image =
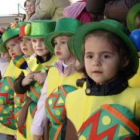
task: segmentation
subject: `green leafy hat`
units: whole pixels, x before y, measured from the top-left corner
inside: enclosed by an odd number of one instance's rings
[[[136,17],[139,12],[140,14],[140,3],[139,3],[135,5],[128,11],[128,13],[126,18],[127,24],[127,26],[130,31],[132,31],[136,29],[136,22],[135,24],[136,20]]]
[[[10,28],[8,29],[3,33],[2,38],[2,42],[0,46],[0,51],[3,52],[7,51],[5,46],[6,42],[15,37],[18,37],[19,33],[19,28],[15,28],[11,29]]]
[[[79,21],[75,19],[71,18],[62,18],[59,20],[58,21],[55,28],[54,32],[51,33],[46,36],[45,41],[46,46],[48,50],[52,53],[54,53],[54,50],[53,39],[58,36],[62,35],[73,36],[78,28],[82,25],[82,22]]]
[[[31,24],[27,24],[25,28],[25,32],[26,36],[24,37],[37,38],[43,38],[47,35],[53,31],[54,31],[56,23],[56,21],[50,20],[41,20],[37,21],[33,21]]]
[[[69,48],[73,48],[72,53],[73,51],[73,53],[79,61],[80,62],[82,62],[82,51],[81,46],[82,48],[83,41],[86,35],[93,31],[100,30],[104,30],[112,33],[122,40],[126,47],[126,48],[129,52],[131,59],[133,63],[133,70],[135,74],[137,70],[139,65],[139,61],[137,51],[134,45],[126,33],[124,32],[125,30],[122,25],[122,24],[114,20],[108,19],[107,19],[100,22],[91,22],[83,25],[78,29],[73,37],[69,39],[68,44]]]

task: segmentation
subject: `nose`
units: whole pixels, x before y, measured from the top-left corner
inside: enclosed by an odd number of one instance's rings
[[[22,44],[24,47],[26,43],[25,42],[27,41],[23,40]]]
[[[56,51],[57,50],[60,50],[60,44],[58,42],[55,46]]]
[[[42,45],[42,41],[38,41],[37,44],[38,47],[41,47]]]
[[[101,61],[99,57],[97,56],[93,58],[92,65],[95,66],[100,66],[101,65]]]

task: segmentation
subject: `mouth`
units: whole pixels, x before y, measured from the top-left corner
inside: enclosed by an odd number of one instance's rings
[[[56,55],[61,55],[61,53],[60,52],[56,52]]]
[[[25,48],[23,48],[23,51],[27,51],[27,49]]]
[[[99,71],[93,71],[93,73],[97,74],[101,74],[103,72]]]
[[[35,51],[41,52],[42,50],[43,49],[38,49]]]

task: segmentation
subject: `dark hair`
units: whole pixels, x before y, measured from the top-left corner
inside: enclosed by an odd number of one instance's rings
[[[121,62],[120,71],[124,73],[123,74],[128,78],[133,74],[134,74],[133,67],[133,63],[131,59],[129,51],[121,39],[112,33],[107,31],[101,30],[96,30],[98,31],[93,31],[88,34],[84,39],[82,47],[83,56],[82,57],[82,61],[81,65],[77,67],[77,71],[80,72],[84,73],[87,77],[87,74],[85,68],[84,59],[85,45],[85,41],[86,41],[88,37],[93,36],[97,37],[101,37],[105,39],[113,46],[114,46],[114,48],[118,53],[120,57]]]
[[[139,12],[136,17],[135,24],[136,22],[136,28],[139,29],[140,29],[140,12]]]

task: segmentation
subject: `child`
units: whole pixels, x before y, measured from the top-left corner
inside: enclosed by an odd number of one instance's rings
[[[34,51],[32,47],[31,39],[29,38],[24,38],[25,34],[25,28],[27,24],[30,24],[30,22],[27,22],[23,21],[25,22],[20,22],[18,23],[19,29],[19,37],[18,39],[20,47],[24,55],[23,56],[26,61],[27,61],[33,57],[34,55]],[[20,114],[20,111],[26,98],[25,98],[24,94],[20,94],[16,93],[14,99],[15,106],[14,107],[15,118],[16,122],[17,122],[19,114]],[[24,126],[24,128],[20,130],[20,131],[19,133],[19,129],[16,134],[17,139],[21,139],[23,138],[23,139],[25,138],[21,136],[23,135],[20,133],[25,133],[26,128]]]
[[[79,89],[69,94],[66,99],[66,111],[68,120],[67,125],[67,134],[65,140],[68,138],[73,140],[77,139],[96,140],[106,139],[110,140],[131,139],[136,140],[139,135],[140,113],[140,99],[139,92],[140,94],[140,89],[128,87],[128,79],[132,77],[136,73],[138,66],[138,56],[135,47],[127,35],[122,31],[123,27],[119,22],[111,20],[105,20],[101,22],[88,23],[84,25],[79,28],[72,39],[73,43],[70,44],[74,46],[75,53],[82,66],[81,68],[87,76],[86,84],[84,88]],[[71,131],[69,131],[69,126],[71,126]],[[72,134],[72,126],[74,131]],[[77,138],[74,138],[74,133]]]
[[[140,29],[140,3],[139,3],[135,5],[129,10],[129,13],[128,11],[126,19],[127,21],[127,26],[130,32],[136,29]]]
[[[53,66],[53,65],[56,60],[56,58],[50,54],[50,52],[45,48],[44,39],[45,36],[54,30],[55,26],[55,21],[47,20],[43,20],[45,21],[33,21],[31,24],[31,26],[27,25],[25,28],[27,34],[28,32],[28,37],[27,35],[24,37],[29,38],[31,38],[31,40],[34,52],[36,53],[36,57],[33,58],[27,61],[29,67],[32,71],[33,72],[22,71],[25,72],[21,74],[16,80],[14,86],[16,93],[25,94],[26,94],[27,98],[25,103],[21,110],[19,117],[18,128],[19,131],[23,129],[22,128],[26,126],[26,132],[23,134],[26,139],[32,140],[32,136],[29,132],[32,121],[33,118],[36,110],[36,105],[40,96],[42,88],[42,86],[46,78],[47,72],[50,67]],[[24,139],[21,137],[20,137],[20,140]]]
[[[138,29],[134,30],[130,33],[130,35],[129,36],[132,41],[134,44],[137,50],[139,58],[139,67],[137,72],[128,82],[130,87],[140,87],[140,82],[138,82],[140,77],[140,30]]]
[[[56,55],[59,61],[55,63],[54,67],[49,69],[49,70],[46,82],[47,82],[47,87],[45,84],[47,91],[47,98],[46,103],[44,106],[45,101],[46,97],[45,98],[46,92],[44,92],[44,98],[42,98],[42,105],[40,100],[38,107],[37,113],[36,113],[34,122],[33,123],[31,131],[34,135],[34,139],[38,140],[41,139],[43,132],[43,123],[45,119],[46,121],[46,117],[42,116],[42,114],[46,114],[44,112],[44,107],[45,105],[46,109],[47,117],[49,118],[51,127],[48,129],[49,133],[45,132],[47,136],[45,140],[48,136],[50,140],[56,139],[55,140],[62,138],[61,137],[61,132],[62,126],[65,120],[65,113],[64,108],[65,96],[62,94],[64,90],[66,95],[67,94],[71,91],[75,90],[76,89],[76,85],[75,83],[76,79],[81,77],[79,73],[77,73],[75,67],[76,63],[76,59],[74,55],[71,52],[72,48],[68,48],[67,46],[67,42],[70,37],[73,36],[78,27],[79,27],[83,24],[81,22],[75,19],[69,18],[62,18],[57,22],[56,26],[55,31],[48,35],[45,40],[46,46],[48,50],[49,50]],[[59,96],[59,100],[56,100],[56,104],[58,104],[57,108],[56,109],[51,106],[55,104],[55,99],[54,101],[53,99],[53,95],[55,96]],[[49,104],[50,100],[52,100],[52,104]],[[58,116],[54,113],[58,111]],[[36,127],[37,132],[33,131]],[[58,121],[56,121],[55,117],[57,117]],[[41,118],[38,121],[37,118]],[[59,104],[60,104],[62,105],[60,107]]]
[[[0,114],[1,120],[0,132],[6,134],[7,134],[7,139],[10,139],[12,136],[13,140],[14,138],[13,134],[14,135],[16,131],[16,125],[14,119],[14,91],[13,87],[14,79],[16,79],[20,73],[22,71],[16,67],[15,66],[13,63],[13,61],[11,58],[11,60],[7,68],[4,73],[4,75],[1,81],[0,96],[1,103],[1,107],[3,107]],[[6,50],[12,59],[15,55],[21,55],[23,54],[20,48],[18,40],[19,30],[19,28],[13,28],[15,29],[10,29],[6,30],[2,36],[2,43],[0,47],[0,51],[2,52],[6,52]]]

